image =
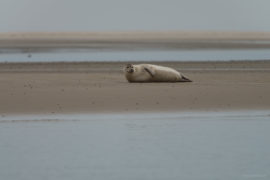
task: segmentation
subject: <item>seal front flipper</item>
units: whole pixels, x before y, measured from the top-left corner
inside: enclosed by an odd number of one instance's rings
[[[154,77],[154,74],[149,68],[145,67],[144,66],[144,70],[148,73],[149,73],[151,77]]]

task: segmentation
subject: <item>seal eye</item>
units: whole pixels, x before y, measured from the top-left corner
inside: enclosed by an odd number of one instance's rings
[[[132,64],[128,64],[127,63],[126,68],[132,68],[133,67]]]

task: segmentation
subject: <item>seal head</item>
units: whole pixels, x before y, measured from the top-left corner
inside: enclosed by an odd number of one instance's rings
[[[125,71],[128,73],[133,73],[134,72],[134,68],[132,64],[127,64],[125,68]]]

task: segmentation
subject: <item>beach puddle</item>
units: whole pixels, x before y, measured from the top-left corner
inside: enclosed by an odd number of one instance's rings
[[[238,60],[236,61],[245,60],[269,60],[270,54],[269,49],[202,49],[196,49],[192,50],[186,49],[181,49],[177,50],[171,49],[161,49],[127,50],[111,50],[109,49],[105,50],[83,49],[60,49],[46,50],[35,52],[28,52],[6,51],[0,52],[0,62],[67,62],[107,62],[140,61],[223,61]]]

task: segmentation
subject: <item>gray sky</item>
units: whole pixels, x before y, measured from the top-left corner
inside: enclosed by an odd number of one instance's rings
[[[0,32],[40,31],[44,31],[48,32],[53,31],[135,31],[139,30],[146,31],[187,30],[201,30],[224,31],[270,31],[270,0],[0,0]]]

